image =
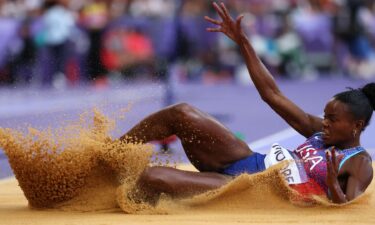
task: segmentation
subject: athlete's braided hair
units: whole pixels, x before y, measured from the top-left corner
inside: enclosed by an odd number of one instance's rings
[[[347,104],[351,112],[355,119],[362,119],[365,121],[364,128],[369,125],[374,109],[375,111],[375,83],[368,83],[363,87],[358,89],[348,88],[350,90],[339,93],[334,96],[335,99]]]

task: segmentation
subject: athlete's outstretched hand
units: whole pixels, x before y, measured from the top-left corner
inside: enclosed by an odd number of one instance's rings
[[[238,44],[240,44],[242,38],[246,37],[243,31],[241,26],[241,22],[243,18],[243,15],[238,16],[236,20],[233,19],[230,15],[227,9],[224,4],[225,3],[220,3],[220,5],[215,2],[213,2],[213,6],[216,11],[222,20],[223,21],[219,21],[214,19],[207,16],[205,16],[205,19],[209,22],[220,27],[215,28],[207,28],[207,31],[212,32],[222,32]]]

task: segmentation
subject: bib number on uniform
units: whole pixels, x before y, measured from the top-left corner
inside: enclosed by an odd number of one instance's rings
[[[288,150],[276,143],[272,145],[270,152],[264,159],[265,167],[268,168],[279,163],[283,161],[289,161],[289,163],[285,167],[280,170],[280,172],[284,177],[285,180],[290,184],[299,184],[304,183],[301,178],[299,170],[297,165],[294,159]]]

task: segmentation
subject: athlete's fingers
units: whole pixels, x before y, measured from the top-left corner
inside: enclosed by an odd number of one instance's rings
[[[207,20],[207,21],[212,23],[216,25],[221,25],[222,22],[219,21],[214,19],[207,16],[205,16],[204,19]]]
[[[327,179],[328,179],[332,181],[331,179],[333,179],[337,178],[337,171],[334,167],[332,160],[332,155],[330,151],[326,151],[326,158],[327,174]]]
[[[206,28],[206,31],[211,32],[222,32],[221,28]]]
[[[220,7],[226,18],[226,19],[231,20],[231,17],[224,3],[222,2],[221,1]]]
[[[215,10],[223,20],[225,19],[225,15],[224,14],[216,2],[213,2],[213,6]]]
[[[330,170],[332,165],[331,156],[329,151],[326,151],[325,154],[326,159],[327,169]]]
[[[330,158],[331,152],[328,150],[326,150],[325,153],[326,158],[328,161],[331,157]]]
[[[242,29],[241,28],[241,24],[242,20],[244,17],[244,15],[239,15],[236,20],[237,31],[238,30]]]

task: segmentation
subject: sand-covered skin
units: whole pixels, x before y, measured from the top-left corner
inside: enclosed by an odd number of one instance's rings
[[[151,222],[158,224],[170,224],[251,223],[275,223],[279,224],[303,222],[334,223],[343,224],[351,222],[358,223],[375,222],[375,204],[372,195],[374,188],[373,183],[365,194],[354,202],[344,206],[333,206],[323,198],[307,204],[298,200],[299,196],[284,183],[278,172],[277,167],[255,175],[241,175],[220,189],[201,194],[188,199],[173,200],[163,195],[156,208],[133,198],[134,186],[137,178],[146,166],[159,163],[151,161],[152,147],[148,145],[143,145],[111,140],[108,133],[116,124],[95,110],[92,117],[86,114],[82,116],[80,121],[53,131],[40,131],[30,128],[27,133],[6,129],[0,129],[0,144],[8,157],[17,179],[0,183],[0,224],[23,224],[112,224],[120,222],[141,224]]]

